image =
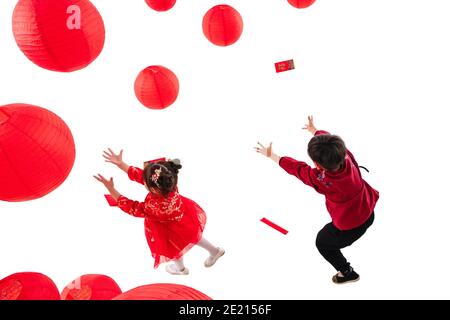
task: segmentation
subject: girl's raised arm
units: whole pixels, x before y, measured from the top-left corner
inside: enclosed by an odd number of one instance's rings
[[[128,171],[130,166],[126,163],[123,161],[122,156],[123,154],[123,150],[120,150],[119,154],[113,153],[115,152],[111,150],[113,149],[108,148],[108,151],[103,151],[103,157],[105,158],[105,162],[108,162],[114,164],[120,169],[125,172],[128,173]]]

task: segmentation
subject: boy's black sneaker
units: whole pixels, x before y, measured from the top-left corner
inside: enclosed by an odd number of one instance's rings
[[[338,276],[339,273],[335,275],[332,277],[332,281],[336,284],[342,284],[351,282],[355,282],[359,280],[360,278],[358,274],[350,267],[350,269],[346,272],[343,273],[343,276]]]

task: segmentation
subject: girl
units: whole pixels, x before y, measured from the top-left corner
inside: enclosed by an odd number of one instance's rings
[[[186,275],[190,272],[184,265],[182,256],[196,244],[208,251],[210,255],[204,263],[205,267],[211,267],[225,253],[224,249],[214,246],[201,236],[206,222],[206,215],[200,206],[193,201],[180,195],[177,188],[178,172],[182,167],[179,160],[158,161],[149,163],[142,169],[128,165],[122,160],[123,150],[117,155],[110,149],[103,154],[105,161],[114,164],[129,175],[130,179],[144,185],[149,192],[144,202],[133,201],[120,194],[114,187],[113,178],[106,179],[100,174],[93,177],[105,185],[110,194],[117,202],[120,209],[135,217],[145,218],[145,233],[147,241],[155,261],[154,268],[158,267],[161,263],[171,261],[175,262],[166,266],[166,271],[175,275]]]

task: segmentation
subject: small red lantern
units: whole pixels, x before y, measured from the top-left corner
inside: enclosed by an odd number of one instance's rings
[[[138,287],[128,291],[114,298],[113,300],[211,300],[211,298],[197,290],[183,285],[173,284],[151,284]]]
[[[93,4],[88,0],[19,0],[14,10],[12,24],[14,36],[18,46],[28,59],[39,66],[52,71],[69,72],[84,68],[96,59],[102,51],[105,39],[105,30],[102,18]]]
[[[26,104],[13,104],[0,107],[0,200],[9,201],[23,201],[36,199],[42,197],[55,189],[65,181],[73,166],[75,158],[75,145],[70,129],[60,117],[46,109]]]
[[[241,16],[237,10],[228,5],[217,5],[210,9],[204,16],[202,25],[203,27],[203,32],[207,39],[214,44],[220,46],[229,46],[236,42],[240,37],[243,31],[243,21]]]
[[[89,275],[84,275],[76,279],[64,288],[61,294],[61,300],[110,300],[122,293],[121,289],[113,279],[109,277],[104,275],[94,274],[87,274]]]
[[[0,300],[60,300],[60,295],[58,289],[53,281],[45,275],[39,273],[29,272],[25,272],[21,273],[15,273],[1,280],[0,281]]]
[[[163,109],[171,105],[177,98],[179,91],[179,83],[175,74],[170,70],[162,66],[150,66],[140,72],[135,82],[134,87],[136,96],[141,103],[145,106],[152,109]]]
[[[176,1],[177,0],[145,0],[149,7],[157,11],[166,11],[170,9],[175,5]]]
[[[297,8],[306,8],[312,5],[316,0],[288,0],[289,3],[293,6]]]

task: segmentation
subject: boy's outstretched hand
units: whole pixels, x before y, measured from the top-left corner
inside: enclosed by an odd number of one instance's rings
[[[272,141],[267,147],[263,146],[259,141],[257,147],[255,147],[256,152],[261,154],[267,157],[270,157],[272,153]]]
[[[313,116],[308,116],[308,123],[301,129],[307,130],[313,134],[313,135],[315,134],[317,130],[314,124]]]
[[[266,147],[259,142],[257,147],[255,147],[256,152],[261,154],[265,156],[270,158],[277,163],[279,163],[280,159],[280,157],[273,152],[272,146],[272,142]]]

